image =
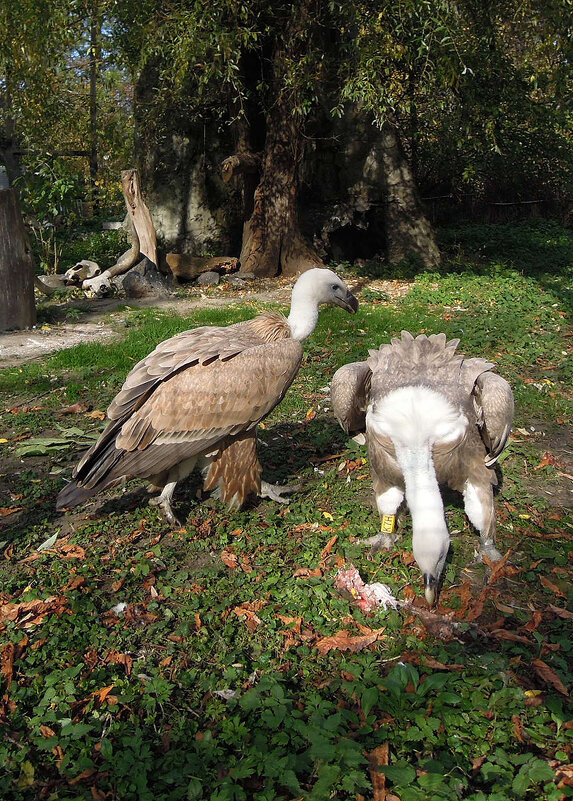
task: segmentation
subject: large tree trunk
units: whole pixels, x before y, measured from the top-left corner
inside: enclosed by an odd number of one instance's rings
[[[240,258],[241,272],[249,272],[258,276],[293,275],[315,266],[323,266],[321,258],[305,241],[300,231],[298,221],[298,192],[304,155],[305,131],[305,117],[295,112],[296,95],[289,83],[291,66],[303,56],[308,46],[309,26],[308,19],[313,10],[314,0],[298,0],[296,11],[292,15],[280,43],[275,46],[270,79],[272,90],[272,103],[266,115],[266,135],[260,181],[255,191],[252,215],[245,223]]]
[[[23,221],[17,194],[13,189],[0,190],[0,330],[21,329],[32,327],[36,321],[36,315],[34,295],[34,267],[27,233]]]
[[[396,128],[389,122],[382,130],[382,151],[387,200],[385,219],[387,255],[388,261],[395,263],[412,256],[420,260],[427,269],[440,263],[440,254],[431,224],[426,216],[420,200],[412,170],[404,152]]]
[[[250,272],[258,276],[274,276],[279,273],[293,275],[311,267],[323,265],[321,259],[304,241],[299,230],[297,216],[297,195],[303,151],[303,134],[301,121],[294,117],[288,104],[278,101],[268,118],[267,137],[264,156],[261,180],[255,191],[253,213],[245,224],[240,259],[242,273]]]

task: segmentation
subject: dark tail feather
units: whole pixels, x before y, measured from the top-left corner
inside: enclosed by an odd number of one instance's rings
[[[60,510],[64,508],[73,507],[82,504],[91,497],[99,492],[102,488],[101,486],[90,488],[81,487],[74,481],[70,481],[70,483],[63,488],[59,494],[56,501],[56,509]]]

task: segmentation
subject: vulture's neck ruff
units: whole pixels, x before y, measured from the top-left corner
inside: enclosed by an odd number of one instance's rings
[[[414,556],[423,574],[437,580],[441,574],[449,546],[449,539],[442,501],[433,460],[433,446],[453,446],[463,438],[468,425],[467,417],[443,396],[434,390],[419,385],[404,387],[391,392],[379,402],[370,406],[367,413],[367,428],[384,438],[390,438],[394,447],[397,461],[404,477],[406,499],[412,516]]]

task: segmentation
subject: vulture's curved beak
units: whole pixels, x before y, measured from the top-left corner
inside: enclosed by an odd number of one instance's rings
[[[358,299],[348,290],[345,297],[334,300],[334,303],[344,309],[348,312],[352,314],[356,313],[358,309]]]
[[[425,596],[428,606],[431,608],[435,606],[437,601],[438,592],[437,581],[436,577],[428,573],[424,574]]]

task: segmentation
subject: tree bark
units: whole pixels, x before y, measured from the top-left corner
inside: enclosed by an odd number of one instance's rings
[[[34,268],[30,245],[24,224],[17,194],[14,189],[0,190],[0,330],[22,329],[32,327],[36,321],[36,314],[34,294]]]
[[[270,277],[278,274],[293,275],[315,266],[324,266],[319,256],[304,240],[299,230],[297,218],[297,195],[300,168],[303,155],[302,125],[293,117],[291,108],[284,108],[280,100],[268,117],[267,138],[261,180],[255,191],[253,213],[244,226],[242,247],[240,256],[241,272],[253,274],[260,277]]]
[[[440,254],[431,225],[424,212],[412,171],[402,148],[396,128],[390,124],[386,124],[382,132],[382,152],[387,198],[385,221],[387,252],[387,259],[392,263],[396,263],[403,259],[413,256],[421,261],[427,269],[440,263]]]
[[[259,155],[253,153],[243,152],[229,157],[224,160],[221,166],[221,172],[224,182],[227,183],[233,178],[239,175],[243,175],[258,174],[261,169],[261,159]]]
[[[297,212],[298,191],[304,154],[304,117],[294,111],[296,100],[288,83],[290,65],[301,57],[307,44],[308,17],[311,12],[312,0],[300,0],[297,13],[294,13],[281,43],[276,46],[273,57],[271,85],[273,101],[266,115],[266,137],[263,157],[261,178],[254,194],[253,212],[244,225],[242,246],[240,256],[241,272],[263,277],[275,276],[279,273],[293,275],[315,266],[324,266],[318,254],[305,242],[298,225]]]

